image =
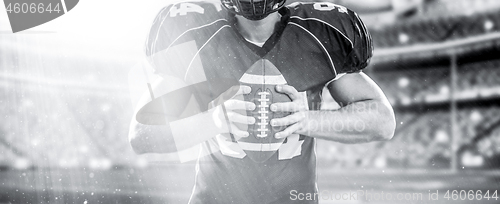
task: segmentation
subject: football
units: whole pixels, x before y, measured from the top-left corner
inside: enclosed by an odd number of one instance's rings
[[[246,85],[251,87],[251,93],[244,95],[244,100],[254,102],[257,107],[252,111],[246,111],[246,115],[254,117],[256,122],[251,125],[237,125],[240,129],[249,131],[249,136],[245,138],[241,138],[237,142],[249,158],[255,162],[260,163],[264,162],[274,155],[283,143],[284,139],[275,139],[274,134],[283,130],[287,127],[285,126],[270,126],[270,120],[274,118],[280,118],[291,114],[284,112],[271,112],[269,108],[272,103],[281,102],[290,102],[291,100],[288,95],[276,91],[274,86],[288,84],[281,73],[269,60],[261,59],[252,65],[243,75],[239,81],[241,85]]]

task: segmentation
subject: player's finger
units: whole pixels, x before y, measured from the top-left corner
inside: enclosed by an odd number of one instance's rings
[[[243,99],[243,94],[247,94],[250,93],[251,89],[249,86],[239,85],[237,86],[233,86],[229,88],[221,94],[215,99],[210,103],[209,107],[215,107],[226,102],[226,101],[231,100],[235,98],[239,98]]]
[[[277,85],[275,88],[277,92],[284,93],[288,95],[292,101],[297,99],[301,96],[299,96],[299,92],[292,86],[288,85]]]
[[[284,130],[275,134],[275,138],[277,139],[281,139],[287,137],[297,131],[301,128],[301,125],[298,123],[296,123],[288,127]]]
[[[271,126],[284,126],[293,124],[298,122],[304,119],[305,117],[305,113],[301,112],[297,112],[282,118],[275,118],[270,121]]]
[[[250,86],[242,85],[236,85],[238,86],[233,86],[228,89],[218,97],[217,101],[225,101],[230,100],[234,98],[242,98],[241,95],[247,94],[251,92],[251,88]]]
[[[240,95],[249,94],[251,91],[251,87],[249,86],[244,85],[240,85],[239,87],[238,85],[238,90],[236,94],[236,95]]]
[[[227,112],[227,116],[229,121],[238,123],[243,124],[254,124],[255,122],[255,118],[253,117],[249,117],[245,115],[242,115],[238,113],[234,112]]]
[[[228,110],[253,110],[257,107],[256,106],[254,103],[246,101],[238,100],[234,99],[230,99],[223,103],[227,111]]]
[[[235,140],[239,140],[241,138],[245,138],[249,136],[249,132],[245,131],[242,130],[237,127],[236,125],[232,124],[231,125],[230,132],[235,138]]]
[[[305,105],[295,102],[284,102],[280,103],[275,103],[270,106],[270,110],[274,112],[296,112],[306,110],[306,109]]]

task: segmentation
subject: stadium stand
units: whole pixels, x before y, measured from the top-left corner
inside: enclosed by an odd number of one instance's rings
[[[65,168],[79,167],[108,168],[118,165],[136,165],[140,158],[132,152],[126,139],[131,112],[127,90],[114,85],[124,83],[110,79],[118,70],[108,71],[109,67],[118,67],[120,62],[89,62],[62,52],[55,52],[49,55],[32,49],[24,49],[32,43],[21,38],[5,38],[1,39],[5,46],[1,47],[0,65],[7,68],[0,77],[0,104],[3,121],[0,125],[0,168],[60,167]],[[457,96],[465,101],[458,110],[457,117],[459,136],[452,136],[449,106],[443,105],[449,103],[451,73],[448,64],[439,63],[413,67],[398,66],[389,70],[367,69],[367,73],[381,86],[396,110],[398,128],[394,138],[391,142],[354,145],[346,145],[329,142],[318,142],[318,154],[319,166],[338,169],[363,167],[390,168],[448,168],[452,157],[451,142],[456,137],[461,148],[475,156],[479,155],[486,160],[494,160],[500,153],[500,108],[495,105],[500,97],[500,59],[494,58],[459,62],[457,72]],[[377,49],[387,49],[465,39],[474,36],[500,32],[500,13],[497,6],[483,6],[498,4],[498,1],[430,0],[419,12],[417,16],[382,29],[370,29]],[[46,72],[39,64],[54,68],[54,72]],[[59,98],[54,103],[47,103],[46,97]],[[435,61],[433,57],[422,61]]]
[[[424,102],[443,101],[449,100],[450,90],[450,72],[448,67],[440,66],[435,67],[429,67],[417,69],[410,69],[401,71],[379,72],[371,75],[384,91],[393,105],[407,105]],[[457,94],[460,99],[467,99],[479,97],[500,97],[500,60],[491,60],[459,65],[458,74]]]
[[[446,17],[435,19],[420,19],[419,21],[411,22],[399,22],[393,25],[389,28],[385,27],[377,29],[372,29],[370,32],[375,40],[374,45],[378,48],[407,46],[417,44],[427,44],[465,38],[479,35],[487,33],[500,31],[500,12],[497,10],[487,13],[475,13],[470,16]]]
[[[331,152],[331,154],[319,154],[319,161],[329,161],[333,168],[366,168],[443,169],[450,169],[453,155],[452,144],[457,144],[458,168],[472,167],[485,168],[493,168],[498,166],[500,122],[500,108],[497,104],[500,97],[500,61],[489,49],[498,45],[493,39],[492,43],[484,42],[457,47],[449,46],[449,50],[461,50],[457,65],[457,84],[455,95],[458,106],[456,115],[457,131],[453,133],[450,106],[452,90],[452,76],[448,57],[451,52],[443,51],[444,55],[439,57],[431,54],[417,59],[418,53],[378,61],[374,70],[366,71],[381,87],[395,108],[398,126],[393,140],[383,143],[356,145],[328,144],[318,144],[318,152]],[[453,42],[499,32],[500,19],[497,1],[428,1],[413,17],[401,20],[393,25],[381,28],[373,26],[370,30],[374,38],[376,49],[386,49],[401,48],[424,45],[437,45],[444,42]],[[420,52],[434,53],[434,50],[426,50],[424,46]],[[438,45],[431,49],[439,49]]]
[[[427,0],[420,11],[417,19],[432,19],[445,17],[464,16],[468,16],[472,15],[476,13],[484,13],[489,12],[496,9],[500,7],[500,2],[493,0]]]
[[[129,118],[122,114],[128,110],[123,101],[129,102],[127,96],[121,96],[116,94],[100,95],[91,92],[71,93],[58,91],[53,92],[35,88],[28,84],[18,84],[14,87],[23,87],[23,90],[2,88],[2,93],[6,93],[10,97],[4,97],[1,103],[8,107],[9,112],[4,114],[5,122],[1,124],[0,131],[2,135],[1,148],[3,155],[15,154],[11,156],[0,157],[0,161],[16,166],[16,162],[29,158],[28,166],[19,165],[19,168],[29,168],[27,166],[72,168],[82,166],[88,166],[98,168],[107,168],[115,164],[128,164],[133,165],[135,161],[129,161],[130,158],[135,158],[135,154],[130,150],[127,137],[128,123]],[[53,103],[41,103],[43,97],[55,97],[61,99]],[[27,114],[18,114],[20,111]]]
[[[355,145],[329,144],[318,144],[318,151],[327,152],[326,154],[318,154],[319,159],[333,168],[368,168],[372,167],[383,168],[434,168],[445,169],[450,167],[451,154],[451,141],[453,140],[450,128],[450,113],[444,110],[442,111],[434,111],[421,114],[411,113],[401,113],[397,115],[397,122],[398,126],[397,131],[392,141],[369,144]],[[459,134],[457,138],[459,146],[464,147],[474,143],[474,138],[480,134],[483,130],[491,127],[491,121],[500,121],[500,107],[489,107],[487,108],[459,110]],[[482,139],[474,149],[474,153],[477,153],[486,158],[491,158],[495,155],[500,154],[500,148],[496,146],[499,142],[500,127],[495,127],[493,131],[486,137]]]

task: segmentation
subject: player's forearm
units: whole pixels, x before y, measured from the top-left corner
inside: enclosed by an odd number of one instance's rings
[[[363,143],[373,141],[382,141],[391,139],[394,133],[395,125],[394,113],[390,105],[386,101],[378,100],[367,100],[350,104],[338,110],[334,110],[308,111],[306,119],[303,122],[302,128],[299,133],[313,137],[339,142],[344,143]]]
[[[134,119],[132,122],[129,133],[129,141],[133,149],[137,154],[152,153],[164,153],[175,152],[177,148],[173,139],[169,126],[165,125],[145,125],[139,123]]]
[[[218,134],[228,132],[227,124],[226,121],[219,120],[214,115],[220,115],[221,109],[219,107],[182,119],[172,121],[167,125],[146,125],[138,123],[136,120],[133,120],[129,134],[130,143],[135,152],[139,154],[146,153],[168,153],[186,149],[212,138]]]

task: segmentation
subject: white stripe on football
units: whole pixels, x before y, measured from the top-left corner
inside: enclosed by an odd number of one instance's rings
[[[283,76],[281,75],[273,75],[269,76],[255,75],[245,73],[241,78],[239,81],[243,83],[254,84],[259,84],[278,85],[283,85],[287,83]]]
[[[239,81],[243,83],[251,84],[272,85],[282,85],[287,83],[285,79],[279,70],[268,60],[263,59],[258,61],[247,70],[240,79]]]

